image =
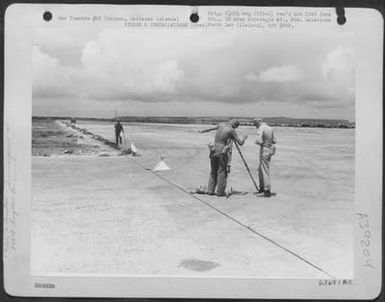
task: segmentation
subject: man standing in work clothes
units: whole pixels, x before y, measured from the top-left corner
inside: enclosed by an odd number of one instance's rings
[[[276,146],[275,148],[276,141],[274,135],[273,128],[268,125],[260,118],[253,119],[253,124],[257,129],[257,138],[255,143],[260,146],[259,159],[258,171],[259,177],[259,189],[258,193],[264,193],[264,197],[271,197],[270,169],[270,165],[271,157],[275,154]]]
[[[120,122],[120,120],[118,120],[115,124],[114,129],[115,127],[115,135],[116,141],[116,145],[122,144],[122,140],[121,133],[123,133],[123,127]]]
[[[239,145],[243,145],[247,138],[247,135],[243,136],[241,140],[235,130],[239,125],[239,121],[235,120],[231,120],[230,122],[220,124],[214,127],[200,131],[198,132],[203,133],[215,130],[217,131],[215,137],[214,144],[209,144],[210,153],[211,169],[209,181],[207,194],[212,195],[222,196],[226,196],[227,175],[228,153],[230,149],[231,140],[235,140]],[[216,187],[216,193],[214,192]]]

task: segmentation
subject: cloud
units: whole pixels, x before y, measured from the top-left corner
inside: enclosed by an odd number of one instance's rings
[[[58,90],[62,88],[60,86],[62,83],[62,75],[60,72],[60,63],[58,59],[54,58],[49,55],[42,52],[40,47],[37,46],[33,48],[32,62],[33,70],[33,89],[34,93],[40,96],[44,96],[52,94],[56,95]]]
[[[346,94],[350,96],[354,96],[355,92],[355,63],[353,50],[348,48],[341,47],[328,52],[326,60],[322,68],[322,72],[323,78],[327,81],[328,85],[333,85],[338,92]]]
[[[88,97],[100,99],[128,99],[133,97],[140,98],[157,95],[162,98],[167,94],[176,94],[178,91],[178,82],[184,79],[184,73],[180,68],[178,59],[167,56],[161,57],[151,56],[150,52],[139,54],[137,48],[142,49],[143,45],[138,45],[139,41],[123,44],[119,41],[103,34],[98,40],[87,43],[82,53],[80,73],[82,76],[82,81],[87,82],[87,79],[93,79],[92,84],[86,85],[85,93]],[[94,85],[96,89],[91,88]]]
[[[273,82],[280,83],[296,81],[302,79],[303,75],[303,74],[302,70],[298,67],[294,65],[286,65],[284,66],[274,66],[260,72],[259,79],[260,81],[265,82]]]
[[[39,48],[38,46],[33,48],[33,61],[32,63],[35,68],[34,69],[34,79],[35,83],[38,83],[45,79],[46,75],[50,75],[55,72],[59,65],[59,63],[58,59],[52,57],[42,52],[40,46]]]
[[[49,106],[54,106],[54,100],[65,99],[76,105],[79,110],[88,110],[92,114],[89,104],[95,104],[110,111],[119,104],[120,109],[131,108],[134,101],[138,112],[143,112],[137,108],[141,104],[151,114],[164,114],[168,112],[162,104],[170,104],[180,112],[185,108],[188,115],[207,110],[208,114],[220,115],[224,112],[238,111],[241,107],[245,114],[256,115],[251,109],[260,104],[274,103],[276,108],[287,109],[291,106],[304,106],[303,111],[314,112],[320,108],[345,107],[351,116],[351,105],[354,101],[355,79],[355,64],[353,54],[353,39],[343,34],[326,36],[314,35],[290,35],[278,33],[222,32],[182,31],[147,31],[104,29],[97,32],[81,32],[72,40],[71,35],[62,28],[39,32],[39,42],[41,46],[34,49],[33,56],[34,81],[33,88],[33,97],[40,100],[38,106],[45,107],[44,112],[49,112]],[[64,40],[57,39],[63,31]]]
[[[102,30],[95,39],[83,42],[79,62],[77,66],[66,66],[58,60],[64,56],[57,48],[57,39],[53,39],[55,47],[57,58],[44,52],[44,49],[53,49],[53,47],[46,46],[37,49],[34,55],[38,58],[42,56],[55,60],[57,72],[45,72],[45,78],[37,76],[34,87],[33,92],[35,98],[69,96],[96,99],[114,100],[133,99],[151,102],[156,102],[173,99],[177,94],[185,94],[180,100],[185,100],[191,96],[190,92],[194,92],[197,98],[205,96],[209,99],[234,94],[236,90],[224,87],[224,83],[217,73],[218,61],[210,71],[200,66],[197,73],[192,64],[196,56],[198,67],[201,63],[198,53],[212,53],[227,47],[233,43],[233,35],[227,35],[223,40],[220,35],[208,34],[199,39],[195,46],[190,42],[197,39],[198,33],[176,33],[172,35],[166,32],[148,31],[145,38],[141,33],[115,30]],[[41,83],[46,82],[46,79],[51,79],[63,85],[54,85],[44,90],[40,89]],[[46,62],[34,60],[37,69],[44,68]],[[51,40],[51,33],[46,39]],[[40,41],[45,40],[41,36]],[[188,71],[189,77],[185,76]]]
[[[256,81],[260,80],[258,79],[260,78],[256,75],[252,73],[250,73],[246,75],[245,78],[246,80],[251,82]]]

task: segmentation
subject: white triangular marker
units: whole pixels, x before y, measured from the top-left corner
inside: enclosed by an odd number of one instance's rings
[[[164,161],[164,156],[162,155],[160,160],[156,165],[153,170],[155,171],[159,171],[170,170],[170,169]]]

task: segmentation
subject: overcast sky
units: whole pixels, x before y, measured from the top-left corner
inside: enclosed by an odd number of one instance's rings
[[[354,120],[355,92],[355,69],[353,39],[351,35],[340,33],[330,34],[314,33],[304,34],[245,31],[241,32],[163,31],[138,31],[113,29],[89,30],[53,28],[37,30],[36,35],[36,45],[33,50],[33,115],[43,115],[113,117],[117,111],[118,115],[188,115],[281,116],[311,118],[338,118]]]

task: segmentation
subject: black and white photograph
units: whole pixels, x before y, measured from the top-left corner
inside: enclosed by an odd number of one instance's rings
[[[360,299],[374,298],[381,290],[382,130],[382,68],[383,19],[376,11],[361,9],[346,9],[346,24],[338,23],[335,8],[131,6],[97,5],[29,5],[17,4],[7,10],[5,21],[4,160],[4,275],[6,292],[15,296],[191,298]]]
[[[231,276],[267,278],[353,278],[353,222],[355,139],[355,64],[352,34],[258,33],[247,31],[198,32],[190,31],[125,31],[114,29],[84,31],[52,28],[36,31],[37,45],[33,49],[32,185],[32,272],[38,274],[113,274],[170,276]]]

